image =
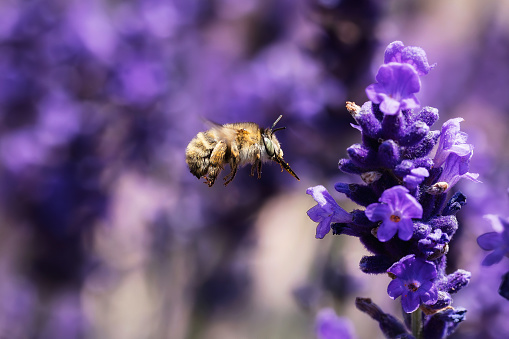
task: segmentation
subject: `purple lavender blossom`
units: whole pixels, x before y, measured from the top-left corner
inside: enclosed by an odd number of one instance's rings
[[[392,265],[387,271],[396,277],[388,285],[387,292],[393,300],[400,296],[403,309],[405,312],[410,313],[416,310],[420,304],[430,305],[436,302],[438,298],[438,292],[437,288],[433,282],[437,275],[437,271],[434,264],[417,257],[412,254],[404,257],[399,261]]]
[[[501,261],[504,256],[509,257],[509,220],[493,215],[484,216],[491,221],[493,228],[498,231],[483,234],[477,238],[478,245],[484,250],[489,251],[493,251],[485,257],[481,264],[484,266],[490,266]]]
[[[418,249],[428,257],[430,256],[434,256],[445,253],[447,245],[450,241],[450,237],[440,229],[436,228],[434,231],[429,234],[424,238],[418,241]]]
[[[422,167],[421,167],[410,170],[410,174],[406,175],[403,179],[408,189],[415,189],[425,178],[429,176],[429,172],[426,168]]]
[[[377,83],[371,85],[366,88],[366,93],[368,97],[373,103],[380,104],[380,110],[384,113],[390,115],[395,115],[401,110],[411,109],[419,107],[419,102],[414,93],[419,92],[421,84],[419,76],[417,72],[411,65],[392,62],[380,67],[376,76]]]
[[[380,203],[374,203],[368,206],[365,211],[367,218],[371,221],[382,221],[377,233],[377,237],[381,242],[385,242],[389,240],[397,233],[401,240],[409,240],[413,234],[413,225],[412,218],[421,218],[423,212],[422,207],[416,199],[408,193],[408,189],[402,186],[396,186],[389,189],[385,190],[380,199]]]
[[[323,185],[319,185],[317,186],[308,188],[306,193],[312,195],[317,203],[318,204],[311,208],[307,212],[308,216],[314,221],[319,223],[316,230],[316,238],[321,239],[331,230],[331,223],[346,223],[351,221],[352,219],[351,215],[339,206]]]
[[[468,135],[464,132],[460,131],[460,122],[465,120],[462,118],[454,118],[445,122],[442,127],[438,147],[434,159],[435,167],[440,167],[446,160],[450,153],[454,153],[461,157],[465,156],[473,152],[473,146],[466,143]]]
[[[390,43],[386,49],[384,55],[384,63],[386,64],[392,62],[407,63],[413,66],[416,70],[420,76],[428,74],[429,72],[436,64],[430,66],[427,60],[426,54],[424,50],[419,47],[409,46],[405,47],[401,41],[395,41]]]
[[[439,183],[443,182],[447,183],[447,187],[444,191],[444,193],[448,192],[460,179],[465,178],[477,183],[482,182],[477,179],[480,175],[477,173],[472,173],[468,172],[470,160],[473,154],[473,150],[470,153],[464,156],[460,156],[455,153],[450,153],[445,161],[443,166],[443,170],[438,180]]]
[[[327,308],[321,310],[317,315],[316,319],[315,332],[318,339],[351,339],[355,338],[354,332],[350,321],[346,318],[341,317],[337,316],[333,309]]]
[[[478,183],[481,182],[477,179],[480,174],[468,172],[470,159],[473,155],[473,145],[466,143],[468,135],[460,130],[460,122],[464,120],[461,118],[454,118],[445,122],[442,127],[438,147],[435,156],[433,160],[435,168],[444,167],[438,181],[447,183],[444,193],[448,192],[462,177]]]

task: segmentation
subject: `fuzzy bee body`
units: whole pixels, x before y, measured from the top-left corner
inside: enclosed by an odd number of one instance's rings
[[[226,185],[232,181],[238,168],[248,164],[252,164],[251,175],[256,171],[260,179],[262,162],[273,161],[279,163],[282,167],[299,180],[297,176],[283,159],[283,152],[277,139],[274,134],[274,127],[281,117],[281,115],[270,128],[261,129],[256,123],[237,123],[217,125],[204,132],[200,132],[191,140],[186,149],[186,162],[192,174],[199,178],[205,178],[207,184],[211,187],[226,163],[230,165],[231,171],[224,179]]]

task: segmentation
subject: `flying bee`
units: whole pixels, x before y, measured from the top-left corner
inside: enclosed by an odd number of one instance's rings
[[[283,152],[279,142],[274,134],[279,130],[285,129],[285,127],[273,129],[283,115],[280,115],[270,128],[261,129],[259,125],[250,122],[215,125],[210,129],[204,132],[200,132],[191,140],[186,149],[186,162],[192,174],[199,178],[205,178],[207,185],[211,187],[225,164],[230,164],[231,172],[224,178],[226,186],[233,180],[238,168],[252,163],[251,176],[254,176],[255,168],[260,179],[262,162],[272,161],[276,162],[285,170],[298,180],[300,180],[283,158]]]

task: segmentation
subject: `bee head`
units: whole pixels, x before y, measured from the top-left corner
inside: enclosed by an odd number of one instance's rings
[[[273,160],[281,165],[281,167],[293,176],[298,180],[300,180],[293,170],[290,167],[288,163],[284,162],[283,156],[283,152],[280,146],[279,142],[275,136],[274,133],[279,130],[285,129],[285,127],[282,127],[275,129],[274,128],[277,123],[282,117],[282,115],[280,115],[270,128],[265,129],[262,133],[263,141],[266,151],[269,157]]]
[[[263,141],[267,155],[271,158],[275,158],[280,157],[280,159],[283,155],[283,153],[281,149],[278,141],[274,135],[270,135],[265,133],[262,134],[263,138]]]
[[[272,158],[283,158],[283,151],[281,150],[279,142],[275,136],[274,133],[279,130],[285,129],[285,127],[274,129],[274,128],[277,123],[282,117],[282,115],[280,115],[270,128],[266,128],[262,133],[263,141],[267,154]]]

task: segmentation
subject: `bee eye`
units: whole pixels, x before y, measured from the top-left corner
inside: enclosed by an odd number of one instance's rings
[[[274,156],[274,146],[271,140],[265,136],[264,135],[263,139],[266,150],[269,156]]]

